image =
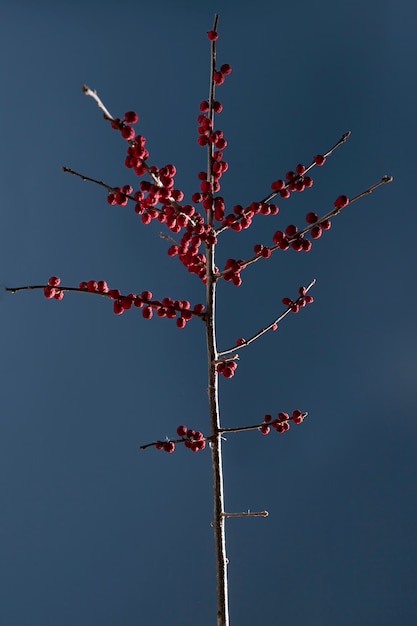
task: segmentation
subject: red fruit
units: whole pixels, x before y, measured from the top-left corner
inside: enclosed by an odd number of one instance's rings
[[[296,172],[300,175],[304,174],[304,173],[306,169],[304,165],[302,164],[298,164],[296,167]]]
[[[142,291],[140,295],[140,297],[144,300],[151,300],[153,295],[152,292],[148,291]]]
[[[53,297],[57,300],[60,301],[63,299],[64,295],[64,291],[60,290],[58,290]]]
[[[270,414],[265,414],[264,416],[264,420],[262,420],[266,423],[271,421],[272,417]]]
[[[290,298],[286,297],[285,296],[282,300],[282,304],[286,306],[292,306],[293,302]]]
[[[302,423],[303,419],[304,419],[303,416],[302,412],[299,410],[294,410],[292,414],[292,417],[294,424],[298,424]]]
[[[54,287],[58,286],[61,283],[60,278],[59,278],[55,276],[51,276],[48,280],[48,285]]]
[[[236,341],[236,345],[243,345],[241,344],[245,343],[246,340],[243,338],[238,338]]]
[[[124,309],[120,301],[119,300],[115,300],[113,304],[113,312],[117,315],[123,314],[124,310]]]
[[[176,320],[176,324],[178,328],[184,328],[186,325],[186,319],[182,317],[181,317]]]
[[[222,104],[218,101],[214,101],[213,105],[213,109],[215,113],[219,113],[221,112],[223,108]]]
[[[50,299],[54,297],[56,292],[55,288],[50,286],[46,286],[45,288],[44,286],[44,294],[46,298]]]
[[[210,41],[216,41],[218,38],[218,33],[216,32],[217,31],[211,30],[207,32],[207,35]]]
[[[93,292],[97,291],[98,287],[98,283],[96,281],[92,280],[91,280],[87,282],[87,290],[91,292]]]
[[[227,366],[226,364],[221,373],[227,378],[230,378],[234,376],[234,369],[228,365]]]
[[[224,83],[224,76],[221,72],[217,71],[215,71],[213,75],[213,79],[215,84],[218,85],[220,85]]]
[[[164,445],[165,444],[161,441],[157,441],[155,444],[155,448],[158,450],[162,450]]]
[[[153,315],[153,311],[151,307],[147,306],[144,306],[142,310],[142,314],[145,319],[151,319]]]
[[[227,75],[231,73],[232,71],[232,69],[230,65],[228,64],[223,64],[220,68],[221,73]]]
[[[321,221],[320,225],[323,230],[329,230],[331,227],[331,221],[328,219]]]
[[[187,427],[184,425],[179,425],[176,430],[177,434],[179,437],[183,437],[186,435],[187,431]]]
[[[211,191],[212,187],[210,182],[206,180],[205,180],[200,183],[200,188],[203,193],[207,193]]]
[[[129,124],[133,124],[137,123],[138,119],[139,119],[137,113],[134,111],[130,111],[125,113],[124,118],[125,122]]]
[[[286,227],[285,232],[288,237],[292,237],[296,234],[298,230],[297,226],[291,224]]]
[[[346,207],[349,202],[349,198],[345,195],[340,195],[334,202],[334,206],[336,209],[340,209]]]
[[[321,166],[323,165],[326,159],[323,155],[316,155],[313,159],[316,165]]]
[[[280,180],[277,180],[270,184],[273,191],[281,191],[285,186],[285,185],[284,181],[279,179]]]
[[[259,431],[264,435],[266,435],[270,433],[270,428],[267,424],[263,424],[259,427]]]
[[[279,230],[275,232],[272,238],[274,244],[277,244],[284,239],[284,235],[283,231]]]
[[[173,453],[175,449],[175,445],[174,442],[170,441],[166,441],[168,442],[164,442],[163,447],[164,451],[165,451],[169,453]]]
[[[303,242],[301,239],[297,239],[291,242],[291,247],[297,252],[303,250]]]
[[[279,192],[281,197],[281,198],[285,199],[289,197],[290,195],[290,191],[287,189],[283,189]]]
[[[131,140],[133,139],[135,135],[135,131],[134,130],[131,126],[127,125],[123,127],[121,131],[122,136],[127,140]]]
[[[202,112],[208,112],[209,110],[209,104],[207,100],[201,102],[199,107]]]
[[[307,212],[306,219],[307,223],[311,224],[316,222],[318,219],[318,215],[314,212],[309,212],[308,214]]]
[[[305,176],[304,179],[304,184],[306,188],[310,188],[313,184],[313,179],[309,176]]]
[[[318,226],[314,226],[311,231],[311,236],[313,239],[317,239],[321,237],[322,233],[322,229],[320,225],[316,225]]]
[[[107,281],[102,280],[97,282],[97,290],[102,293],[107,293],[108,291],[108,286],[106,282]]]

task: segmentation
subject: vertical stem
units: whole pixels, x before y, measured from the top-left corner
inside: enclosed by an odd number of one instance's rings
[[[229,626],[227,567],[225,532],[224,499],[222,457],[222,445],[218,397],[218,375],[216,369],[217,352],[215,328],[215,306],[216,286],[214,256],[215,245],[206,245],[206,265],[207,275],[206,302],[206,332],[208,363],[208,390],[212,462],[212,475],[214,510],[213,521],[216,567],[217,601],[217,626]],[[209,107],[208,117],[212,122],[214,131],[214,112],[213,107],[215,87],[213,77],[216,59],[216,50],[215,41],[211,43],[211,57]],[[210,141],[208,147],[207,180],[213,184],[212,165],[214,146]],[[213,226],[213,197],[211,206],[207,211],[207,223]],[[218,15],[215,15],[213,30],[217,32]]]
[[[224,499],[222,457],[222,442],[220,430],[220,422],[218,398],[218,375],[216,369],[217,352],[215,330],[215,307],[216,283],[214,277],[214,247],[207,248],[207,265],[210,269],[207,278],[207,307],[206,330],[208,361],[208,388],[211,443],[212,465],[212,475],[214,510],[213,524],[216,562],[217,598],[217,626],[229,626],[228,596],[227,567],[225,534]]]

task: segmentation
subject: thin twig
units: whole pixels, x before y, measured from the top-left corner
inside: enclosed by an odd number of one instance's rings
[[[261,329],[251,337],[240,344],[227,349],[218,352],[219,357],[222,357],[226,355],[236,351],[247,346],[259,338],[264,334],[270,330],[271,330],[291,312],[291,305],[286,310],[272,322],[267,326]],[[316,284],[316,279],[313,279],[305,289],[305,294]]]

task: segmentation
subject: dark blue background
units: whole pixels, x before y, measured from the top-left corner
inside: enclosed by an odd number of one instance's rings
[[[416,168],[415,3],[407,1],[237,2],[31,2],[4,0],[0,28],[1,66],[1,270],[3,287],[42,283],[56,273],[66,285],[99,278],[125,292],[151,289],[156,296],[204,301],[204,286],[166,253],[167,242],[158,237],[159,223],[144,227],[131,208],[109,207],[104,190],[60,172],[63,164],[116,186],[136,181],[123,165],[126,146],[81,91],[82,82],[97,90],[114,116],[134,108],[140,115],[138,130],[148,138],[151,163],[177,165],[176,185],[190,195],[198,189],[197,171],[205,168],[206,153],[196,144],[198,105],[208,92],[209,44],[205,34],[219,11],[218,64],[230,63],[234,70],[217,93],[225,108],[217,122],[228,141],[222,191],[229,205],[257,200],[268,193],[270,182],[333,144],[347,129],[353,132],[348,142],[314,173],[314,188],[282,203],[278,217],[259,217],[245,233],[224,233],[217,249],[219,265],[228,257],[249,257],[254,243],[270,243],[273,232],[291,222],[303,224],[306,211],[328,212],[338,194],[354,195],[389,173],[395,181],[347,208],[309,254],[280,253],[247,269],[242,287],[218,285],[218,342],[221,350],[271,321],[282,310],[281,297],[295,295],[299,286],[317,277],[313,305],[243,351],[235,379],[221,382],[222,423],[229,426],[257,423],[265,413],[298,408],[310,411],[306,422],[283,435],[230,434],[224,447],[226,510],[269,510],[269,518],[230,520],[227,525],[231,623],[241,626],[282,623],[288,626],[414,625],[416,621],[416,347],[415,174]],[[110,302],[94,297],[67,293],[63,302],[47,301],[39,291],[1,295],[0,534],[0,623],[9,626],[212,625],[215,621],[215,584],[212,527],[211,465],[209,451],[195,455],[180,447],[173,455],[136,449],[141,444],[173,434],[178,423],[208,431],[204,326],[195,319],[181,332],[168,320],[145,321],[136,309],[114,317]]]

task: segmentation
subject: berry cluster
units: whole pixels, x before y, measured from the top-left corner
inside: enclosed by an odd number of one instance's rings
[[[177,429],[177,435],[182,439],[176,440],[171,440],[161,441],[159,440],[153,444],[157,450],[163,450],[169,453],[174,452],[176,443],[183,443],[185,447],[195,452],[202,450],[206,447],[206,440],[201,432],[189,429],[184,425],[180,425]]]
[[[295,301],[287,297],[282,298],[282,303],[286,306],[290,308],[292,312],[297,313],[300,309],[313,302],[314,300],[312,296],[306,293],[306,288],[302,286],[298,290],[299,294],[299,298]]]
[[[230,378],[234,376],[237,365],[236,361],[235,361],[231,359],[227,360],[219,362],[216,367],[216,371],[220,374],[221,374],[226,378]]]
[[[186,300],[179,301],[166,297],[161,300],[153,299],[153,294],[149,291],[142,291],[140,295],[130,293],[126,295],[122,295],[119,289],[109,289],[106,281],[102,280],[98,281],[92,280],[81,282],[78,288],[70,287],[65,287],[57,288],[60,284],[60,278],[53,276],[48,279],[48,285],[43,288],[45,297],[62,300],[65,291],[85,291],[91,293],[96,293],[107,297],[113,300],[113,310],[116,315],[120,315],[133,306],[142,309],[142,314],[145,319],[152,319],[154,312],[160,317],[166,317],[170,319],[176,319],[176,324],[178,328],[184,328],[187,322],[194,316],[204,318],[204,310],[205,308],[203,304],[196,304],[192,309],[190,302]]]
[[[53,298],[59,301],[63,299],[64,295],[64,290],[57,288],[60,284],[60,278],[55,276],[51,276],[48,280],[48,285],[44,287],[44,294],[47,299]]]
[[[272,419],[272,417],[269,413],[264,416],[263,424],[259,427],[259,431],[264,435],[270,434],[271,427],[275,429],[277,432],[282,433],[290,429],[290,421],[292,420],[294,424],[301,424],[307,414],[297,409],[293,411],[290,417],[288,413],[282,412],[278,414],[277,418]]]

